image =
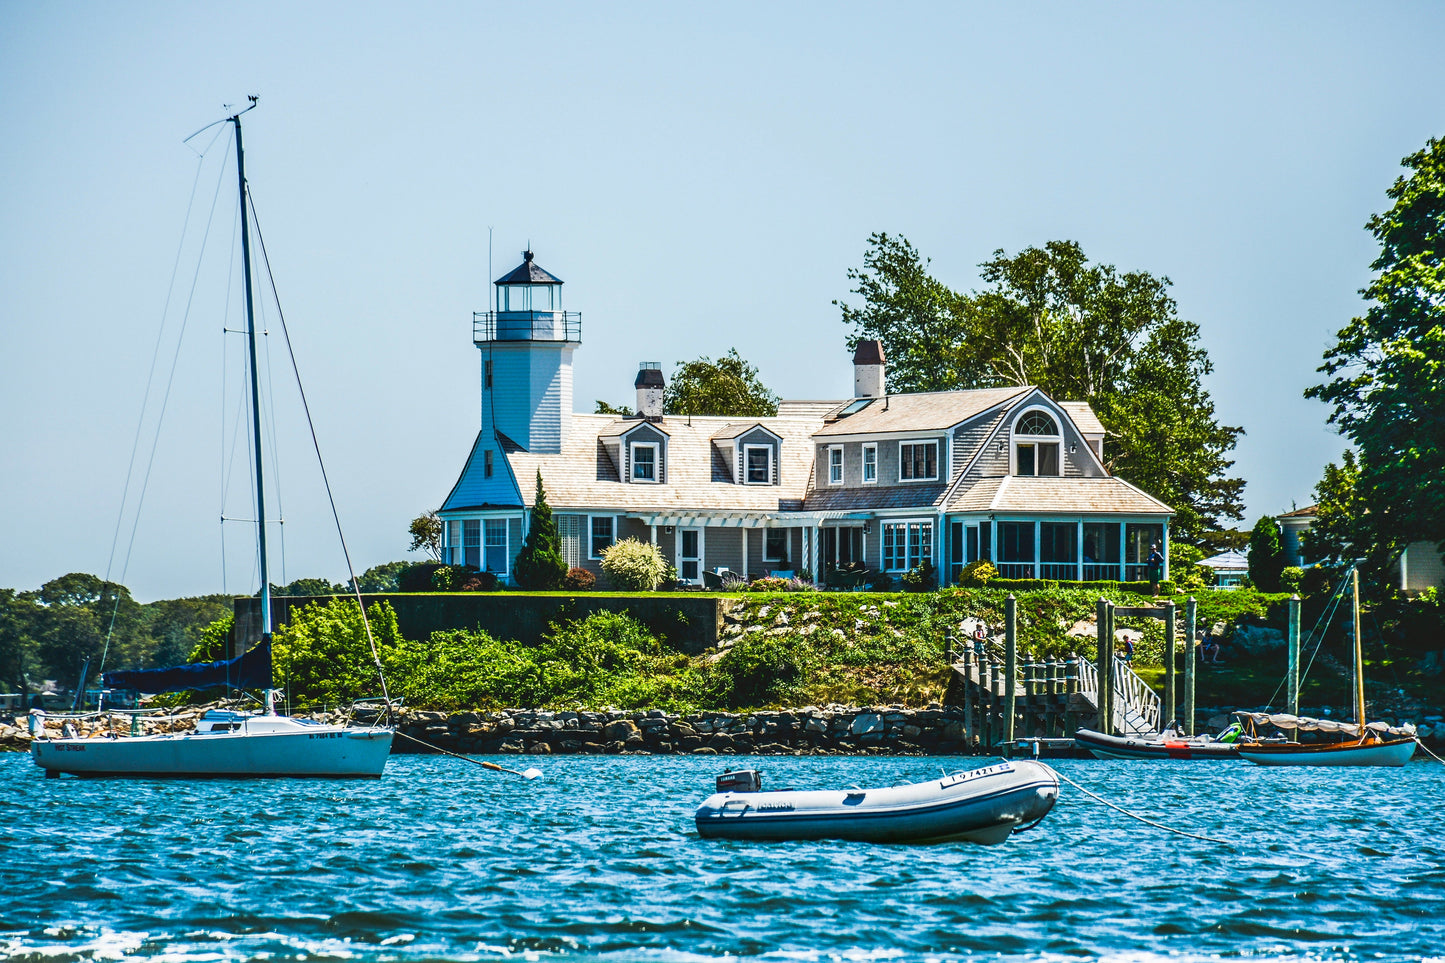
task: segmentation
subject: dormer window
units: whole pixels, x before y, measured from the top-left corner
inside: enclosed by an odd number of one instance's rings
[[[1062,441],[1057,422],[1047,411],[1034,409],[1022,414],[1014,424],[1014,474],[1022,476],[1059,476],[1061,472],[1060,450]]]
[[[745,463],[745,470],[744,479],[746,484],[753,485],[768,485],[773,483],[773,456],[774,450],[771,445],[748,445],[744,447]]]
[[[658,483],[658,460],[659,444],[651,442],[635,442],[630,445],[631,457],[631,478],[632,482],[651,483]]]
[[[900,443],[900,481],[932,481],[938,479],[938,441],[932,440],[927,442]]]

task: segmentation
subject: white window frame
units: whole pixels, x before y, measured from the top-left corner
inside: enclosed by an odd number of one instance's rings
[[[661,445],[657,442],[648,442],[634,441],[629,443],[629,483],[658,484],[661,471]],[[653,458],[652,464],[653,474],[651,478],[638,477],[636,473],[637,469],[636,453],[642,449],[651,449]]]
[[[594,525],[597,520],[608,519],[611,526],[610,540],[607,547],[617,543],[617,515],[588,515],[587,531],[588,543],[588,558],[594,560],[600,560],[601,554],[596,551],[596,537],[594,533]]]
[[[505,517],[489,517],[482,519],[481,546],[481,553],[480,558],[482,571],[489,571],[501,578],[506,578],[509,574],[511,557],[510,546],[510,520]],[[488,548],[502,548],[502,570],[495,570],[487,567]],[[502,537],[500,546],[488,544],[489,534],[499,525]]]
[[[878,477],[877,443],[864,443],[862,447],[862,484],[877,484]]]
[[[830,487],[843,485],[845,472],[844,445],[832,445],[827,448],[828,459],[827,466],[827,483]],[[834,455],[838,464],[834,465]],[[836,479],[833,473],[836,466]]]
[[[880,562],[886,572],[906,572],[918,566],[926,558],[931,560],[936,546],[934,520],[925,518],[916,518],[910,519],[883,519],[880,528]],[[903,560],[901,567],[896,565],[890,566],[887,551],[890,528],[901,529]],[[914,528],[928,528],[929,553],[913,556],[911,535]]]
[[[942,462],[941,453],[941,446],[938,439],[900,440],[898,444],[898,478],[900,484],[907,484],[923,482],[935,482],[939,480]],[[905,459],[904,449],[918,446],[933,446],[935,455],[934,460],[934,475],[927,477],[904,477],[904,464],[911,464],[912,458]]]
[[[705,538],[706,526],[705,525],[675,526],[674,533],[673,560],[678,573],[678,580],[683,583],[695,585],[703,583],[703,573],[706,562],[706,553]],[[683,578],[682,573],[683,562],[694,559],[683,559],[682,550],[685,532],[695,532],[697,536],[697,555],[695,559],[698,568],[697,573],[697,578],[691,580]]]
[[[1021,477],[1063,477],[1066,473],[1064,461],[1065,454],[1063,446],[1062,421],[1060,414],[1043,405],[1032,405],[1019,413],[1010,426],[1010,475]],[[1054,423],[1056,433],[1052,435],[1019,434],[1017,430],[1020,422],[1029,414],[1036,411],[1043,413]],[[1040,463],[1039,446],[1053,444],[1058,446],[1058,473],[1054,475],[1040,475],[1039,470]],[[1034,450],[1033,454],[1034,470],[1033,475],[1021,476],[1019,470],[1019,450],[1022,445],[1030,445]]]
[[[775,474],[774,457],[774,446],[767,444],[744,444],[743,449],[742,475],[744,484],[753,485],[769,485],[774,484],[773,480]],[[748,453],[755,450],[765,450],[767,454],[767,460],[766,481],[752,481],[749,476],[749,464]]]
[[[764,535],[763,556],[763,561],[781,561],[789,557],[790,541],[790,529],[782,528],[767,528]],[[783,554],[769,555],[769,535],[774,532],[782,532]]]

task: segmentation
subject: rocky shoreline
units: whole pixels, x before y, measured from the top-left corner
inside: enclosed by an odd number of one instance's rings
[[[653,711],[579,711],[517,710],[455,713],[401,709],[395,719],[399,736],[393,743],[393,754],[448,752],[473,754],[922,755],[995,754],[995,748],[978,745],[965,730],[963,709],[934,704],[926,708],[831,706],[745,712],[708,711],[684,714]],[[179,708],[162,720],[145,722],[145,733],[192,731],[201,713],[218,705]],[[31,738],[24,716],[7,723],[0,722],[0,749],[27,751]],[[79,721],[79,734],[88,738],[128,734],[129,723],[111,716]],[[1422,741],[1436,749],[1445,746],[1445,721],[1439,713],[1430,713],[1418,730]],[[1230,708],[1209,708],[1200,711],[1201,730],[1217,731],[1228,724]],[[359,714],[317,713],[299,716],[334,723],[364,724],[368,720]],[[49,720],[47,734],[59,736],[59,721]],[[226,708],[241,708],[240,704],[218,704]]]

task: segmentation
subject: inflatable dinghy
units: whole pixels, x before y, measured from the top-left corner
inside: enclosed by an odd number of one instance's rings
[[[961,840],[990,845],[1004,842],[1011,834],[1035,827],[1053,807],[1059,792],[1059,778],[1047,765],[1031,761],[1001,762],[922,783],[867,789],[761,791],[761,776],[753,770],[726,773],[718,778],[718,792],[705,800],[694,815],[698,833],[705,838],[778,841],[832,839],[889,843],[916,843]]]

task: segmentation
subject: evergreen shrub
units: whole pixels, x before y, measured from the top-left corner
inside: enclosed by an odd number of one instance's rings
[[[971,587],[982,587],[998,577],[998,571],[991,561],[984,559],[979,559],[964,566],[960,572],[957,581],[958,586]]]
[[[513,575],[518,585],[525,589],[536,591],[556,590],[562,587],[568,568],[561,556],[560,544],[550,506],[547,502],[540,469],[536,477],[536,492],[531,513],[529,530],[524,546],[515,561]]]

